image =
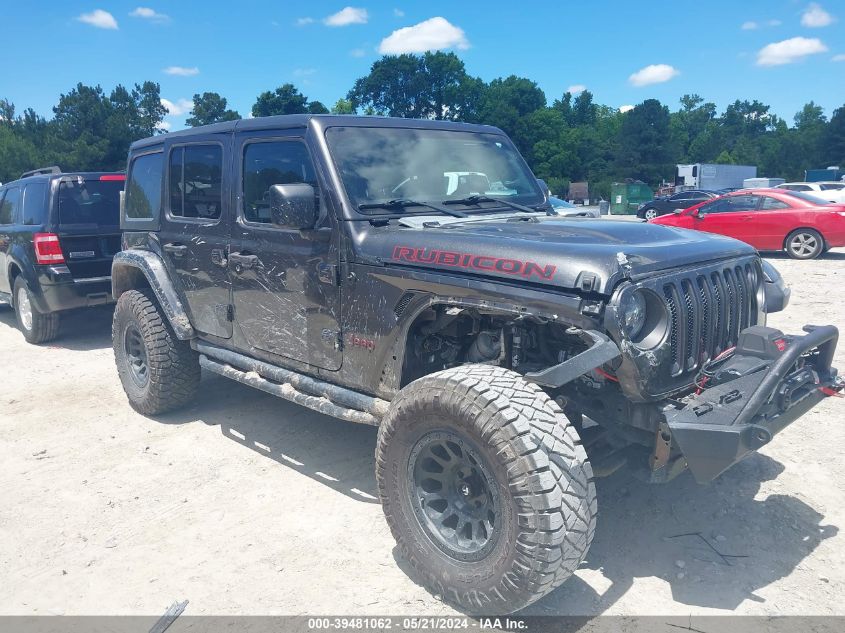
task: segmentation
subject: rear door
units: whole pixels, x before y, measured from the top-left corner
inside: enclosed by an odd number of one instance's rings
[[[232,336],[231,294],[227,268],[227,259],[231,217],[230,213],[231,195],[222,176],[230,161],[231,133],[192,137],[189,143],[170,142],[165,145],[165,182],[164,211],[159,235],[163,258],[185,301],[194,328],[203,333],[225,339]]]
[[[235,135],[238,218],[233,228],[232,251],[240,263],[234,266],[230,263],[236,321],[248,347],[325,369],[336,370],[341,367],[340,302],[337,244],[338,234],[317,166],[300,130],[260,132],[242,132]],[[314,230],[304,231],[294,230],[275,224],[270,208],[270,189],[274,184],[306,183],[314,187],[320,217]]]
[[[54,196],[52,224],[53,230],[58,236],[66,264],[73,278],[79,280],[104,279],[110,277],[111,265],[114,254],[120,250],[120,193],[124,188],[125,176],[117,174],[96,177],[64,176],[58,179]]]
[[[9,281],[7,255],[13,239],[13,225],[15,224],[20,195],[20,188],[15,186],[0,190],[0,292],[11,293]]]

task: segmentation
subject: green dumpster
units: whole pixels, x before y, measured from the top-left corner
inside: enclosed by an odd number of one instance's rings
[[[635,214],[639,205],[652,200],[654,196],[652,189],[644,183],[640,182],[624,182],[620,183],[613,183],[611,189],[611,196],[610,213],[613,215],[630,215]]]

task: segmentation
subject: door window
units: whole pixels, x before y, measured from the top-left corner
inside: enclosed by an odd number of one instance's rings
[[[742,195],[738,196],[732,196],[718,199],[701,207],[700,212],[705,214],[718,213],[744,212],[756,210],[759,200],[759,196],[753,195]]]
[[[222,145],[216,144],[191,145],[176,147],[171,151],[169,166],[169,212],[173,217],[187,219],[216,220],[220,218],[222,206],[222,180],[223,158]]]
[[[160,214],[161,200],[162,152],[140,155],[132,161],[126,185],[125,202],[125,216],[127,220],[157,220]]]
[[[5,195],[0,203],[0,225],[8,225],[15,224],[19,219],[20,187],[11,187],[6,190]]]
[[[317,187],[314,165],[304,143],[297,141],[275,141],[273,142],[256,142],[247,144],[244,151],[243,166],[243,217],[246,222],[269,225],[273,222],[270,206],[270,189],[273,185],[303,183]]]

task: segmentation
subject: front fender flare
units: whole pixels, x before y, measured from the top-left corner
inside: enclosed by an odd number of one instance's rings
[[[153,252],[138,250],[128,250],[117,253],[114,257],[112,265],[112,295],[117,301],[124,292],[138,287],[138,274],[142,275],[153,292],[175,333],[181,341],[195,338],[196,334],[186,310],[173,285],[161,258]]]

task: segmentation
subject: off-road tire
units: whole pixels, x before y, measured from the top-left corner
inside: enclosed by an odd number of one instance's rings
[[[400,550],[431,592],[469,613],[512,613],[539,599],[564,582],[582,562],[594,536],[597,506],[592,470],[578,436],[558,405],[541,389],[510,370],[488,365],[468,365],[439,372],[414,381],[399,392],[379,429],[376,453],[376,476],[379,495],[388,524]],[[494,529],[500,530],[494,548],[481,560],[466,563],[444,552],[425,531],[413,510],[410,494],[415,488],[408,466],[416,443],[429,434],[442,428],[467,438],[490,465],[499,495],[502,516]]]
[[[187,342],[178,339],[151,292],[147,290],[129,290],[120,296],[115,309],[112,327],[113,348],[119,377],[130,404],[138,412],[145,415],[156,415],[177,409],[187,404],[195,397],[200,379],[198,355]],[[137,328],[146,355],[147,373],[147,384],[139,385],[133,378],[125,343],[127,328]]]
[[[818,258],[825,250],[826,242],[820,233],[813,229],[804,228],[795,230],[788,235],[784,243],[784,247],[789,257],[800,260],[808,260]],[[799,240],[804,240],[800,243],[799,244]]]
[[[13,288],[12,301],[18,326],[23,334],[26,341],[32,344],[41,344],[54,340],[58,334],[59,330],[60,318],[58,313],[42,313],[38,311],[34,304],[31,291],[22,276],[17,276]],[[27,326],[21,311],[19,298],[21,293],[26,293],[31,323]]]

